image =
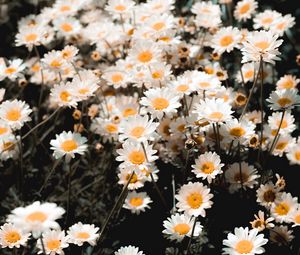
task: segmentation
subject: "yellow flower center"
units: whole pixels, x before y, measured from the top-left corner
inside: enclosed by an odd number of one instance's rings
[[[152,101],[152,105],[155,110],[162,110],[166,109],[169,105],[169,101],[167,99],[163,98],[156,98]]]
[[[286,89],[290,89],[295,87],[295,84],[292,80],[288,79],[282,84],[282,87]]]
[[[152,78],[155,79],[159,79],[163,77],[163,72],[161,71],[156,71],[152,73]]]
[[[174,231],[179,234],[182,235],[186,235],[190,230],[190,226],[188,224],[184,223],[179,223],[181,224],[177,224],[174,228]]]
[[[247,3],[243,5],[242,5],[239,10],[240,14],[244,14],[248,12],[250,9],[250,5],[251,4]]]
[[[61,145],[61,147],[64,151],[69,152],[70,152],[78,148],[78,144],[72,139],[68,140],[65,140]]]
[[[70,11],[71,9],[71,7],[67,5],[62,5],[64,6],[61,6],[60,10],[63,12]]]
[[[114,74],[111,76],[111,79],[113,83],[117,83],[121,82],[124,78],[122,77],[124,76],[118,73]]]
[[[128,108],[123,111],[123,116],[126,117],[131,116],[136,114],[138,112],[134,109],[132,108]]]
[[[135,150],[137,151],[132,151],[129,155],[128,157],[130,162],[133,164],[139,165],[145,162],[145,156],[143,151],[141,151]]]
[[[297,153],[296,151],[294,155],[296,160],[300,160],[300,151],[297,151]]]
[[[16,145],[12,142],[5,142],[7,143],[3,143],[2,147],[3,145],[3,151],[9,151],[14,150],[15,146]]]
[[[268,25],[266,24],[271,24],[273,21],[274,20],[270,17],[266,17],[268,18],[264,18],[262,21],[263,24]]]
[[[4,237],[5,240],[9,243],[14,243],[18,242],[21,238],[21,235],[16,231],[11,231],[7,233],[6,233]]]
[[[124,5],[123,5],[119,4],[121,5],[117,5],[113,8],[117,11],[120,11],[121,12],[126,10],[126,6]]]
[[[129,202],[132,206],[137,207],[142,205],[143,203],[143,199],[139,197],[134,197],[132,198],[131,198]]]
[[[199,87],[203,88],[207,88],[210,87],[210,83],[208,82],[202,82],[198,83]]]
[[[13,109],[9,110],[6,114],[6,119],[10,121],[15,121],[19,120],[21,116],[21,112],[20,110],[15,108],[16,109]]]
[[[134,173],[130,181],[130,183],[136,183],[138,180],[138,176]],[[131,175],[132,174],[127,174],[126,179],[128,181]]]
[[[134,128],[133,128],[130,133],[133,137],[140,138],[143,134],[145,130],[145,128],[141,126],[139,126]]]
[[[65,32],[71,32],[73,29],[72,25],[68,23],[65,23],[61,24],[61,29]]]
[[[280,30],[284,30],[286,25],[286,22],[282,22],[280,23],[275,27]]]
[[[238,253],[242,254],[246,254],[250,253],[253,249],[253,245],[252,242],[251,242],[247,240],[243,240],[239,241],[236,245],[235,249]]]
[[[62,62],[60,60],[57,59],[53,60],[50,64],[50,66],[54,68],[58,68],[62,66]]]
[[[252,78],[254,74],[254,71],[253,70],[249,70],[245,72],[244,77],[248,79]]]
[[[155,23],[152,27],[154,30],[158,31],[164,28],[165,27],[165,23],[163,22],[159,22]]]
[[[196,209],[200,207],[203,202],[202,194],[194,192],[196,193],[191,193],[187,198],[187,202],[190,207],[194,209]]]
[[[83,94],[83,95],[89,92],[89,89],[85,88],[82,88],[78,90],[79,94]]]
[[[47,242],[47,247],[50,251],[54,251],[58,249],[59,247],[60,249],[61,241],[59,240],[51,240]]]
[[[230,135],[237,137],[243,137],[241,136],[245,135],[246,131],[242,128],[240,127],[237,127],[230,129]]]
[[[143,63],[146,63],[151,61],[153,57],[153,54],[149,51],[146,50],[146,51],[141,52],[138,56],[138,60]]]
[[[205,173],[206,174],[211,174],[215,169],[214,164],[211,162],[207,162],[203,163],[203,164],[201,168],[201,171]]]
[[[10,75],[16,72],[16,68],[10,67],[9,67],[5,69],[5,73],[9,75]]]
[[[165,36],[163,36],[158,39],[161,41],[167,42],[171,41],[171,37]]]
[[[81,232],[77,233],[76,237],[80,239],[88,239],[90,236],[90,234],[86,232]]]
[[[8,128],[2,127],[0,127],[0,135],[1,135],[5,134],[8,130]]]
[[[230,35],[229,35],[222,37],[220,40],[220,44],[223,48],[224,47],[228,46],[233,43],[233,37]]]
[[[40,65],[37,63],[35,64],[31,67],[32,72],[33,71],[34,72],[38,72],[40,69]]]
[[[31,213],[26,217],[26,221],[33,222],[37,221],[39,222],[43,222],[47,220],[47,215],[45,213],[38,211]]]
[[[176,89],[177,91],[184,92],[188,90],[189,86],[184,84],[177,86]]]
[[[300,214],[296,215],[294,219],[295,223],[300,224]]]
[[[118,130],[117,126],[115,124],[109,123],[111,124],[107,124],[105,129],[106,129],[107,132],[112,133],[116,133]]]
[[[60,99],[64,102],[69,102],[71,98],[71,94],[67,91],[62,91],[60,94]]]
[[[25,41],[27,42],[31,42],[36,40],[38,38],[37,34],[31,33],[32,34],[27,34],[25,37]]]
[[[289,205],[283,202],[281,203],[279,203],[275,208],[275,212],[279,215],[287,215],[290,209]]]
[[[282,97],[284,98],[280,98],[277,102],[281,107],[285,107],[293,102],[288,98]]]
[[[209,116],[209,118],[218,120],[222,119],[223,115],[224,117],[223,113],[219,112],[211,112],[213,113],[209,114],[208,118]]]
[[[279,150],[284,150],[285,148],[288,144],[287,142],[280,142],[282,143],[278,143],[276,146],[276,149]]]
[[[269,42],[265,41],[260,41],[262,42],[258,42],[254,44],[255,46],[256,47],[263,51],[264,50],[265,50],[270,46]]]

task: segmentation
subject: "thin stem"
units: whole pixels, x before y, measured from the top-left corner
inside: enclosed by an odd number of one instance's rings
[[[71,199],[71,184],[72,170],[72,166],[70,161],[69,163],[69,167],[68,182],[68,190],[67,203],[67,207],[66,222],[66,226],[68,226],[69,220],[70,203]]]
[[[238,143],[238,152],[239,168],[240,179],[241,185],[241,194],[243,198],[243,176],[242,171],[241,158],[240,151],[241,153],[240,148],[240,140]]]
[[[197,217],[196,219],[195,217],[192,230],[190,238],[188,244],[186,251],[186,255],[190,254],[189,253],[190,248],[194,233],[197,221]]]
[[[40,240],[42,248],[43,254],[46,255],[45,247],[44,244],[43,239],[41,234],[40,239]]]
[[[264,77],[263,72],[263,64],[262,55],[260,59],[261,65],[261,72],[260,74],[261,78],[260,95],[260,99],[261,115],[261,132],[260,143],[261,157],[262,155],[262,150],[263,138],[264,124],[263,117],[264,119],[263,102],[263,98],[264,100],[263,95],[264,97],[263,92],[263,81]]]
[[[284,109],[282,113],[281,119],[279,125],[279,126],[277,130],[273,140],[270,148],[269,152],[271,155],[274,149],[274,145],[275,147],[276,141],[277,139],[282,125],[284,118],[286,110]]]
[[[242,113],[239,119],[240,120],[242,119],[246,111],[250,100],[252,96],[258,80],[259,75],[262,65],[262,60],[260,60],[259,64],[259,68],[256,76],[251,89],[245,105],[243,109]]]

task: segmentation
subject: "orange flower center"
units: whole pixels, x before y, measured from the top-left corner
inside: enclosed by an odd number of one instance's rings
[[[253,245],[252,242],[251,242],[247,240],[243,240],[239,241],[236,245],[235,249],[238,253],[242,254],[246,254],[250,253],[253,249]]]
[[[282,87],[286,89],[290,89],[295,87],[295,84],[292,80],[288,79],[282,84]]]
[[[288,214],[289,210],[290,210],[289,205],[283,202],[279,204],[275,207],[275,212],[280,215],[284,215]]]
[[[72,25],[68,23],[65,23],[61,24],[61,29],[65,32],[71,32],[73,29]]]
[[[51,240],[47,242],[47,247],[50,251],[54,251],[58,249],[59,247],[60,249],[61,241],[59,240]]]
[[[163,77],[163,72],[161,71],[156,71],[152,73],[152,78],[155,79],[159,79]]]
[[[281,98],[276,102],[282,107],[285,107],[293,102],[288,98],[283,98],[285,97]]]
[[[229,35],[222,37],[220,40],[220,44],[223,48],[224,47],[228,46],[233,43],[233,37],[230,35]]]
[[[131,135],[137,138],[140,138],[143,134],[145,130],[145,128],[141,126],[140,126],[133,128],[130,133]]]
[[[184,223],[179,223],[181,224],[177,224],[174,228],[174,231],[179,234],[182,235],[186,235],[190,230],[190,226],[188,224]]]
[[[132,206],[137,207],[142,205],[143,203],[143,199],[139,197],[134,197],[132,198],[131,198],[129,202]]]
[[[39,221],[37,222],[42,222],[46,221],[47,217],[47,215],[46,214],[42,212],[37,211],[35,212],[34,212],[30,214],[26,217],[26,220],[30,222],[34,222]]]
[[[50,64],[50,66],[54,68],[58,68],[62,66],[62,62],[57,59],[53,60]]]
[[[223,113],[219,112],[211,112],[213,113],[209,114],[208,118],[209,116],[209,118],[218,120],[222,119],[223,115],[224,117]]]
[[[203,202],[202,194],[194,192],[196,193],[191,193],[187,198],[187,202],[190,207],[194,209],[196,209],[200,207]]]
[[[16,72],[16,68],[10,67],[9,67],[5,69],[5,73],[9,75],[10,75]]]
[[[158,31],[164,28],[165,27],[165,23],[163,22],[159,22],[155,23],[152,27],[154,30]]]
[[[208,82],[202,82],[198,83],[199,87],[203,88],[207,88],[210,87],[210,83]]]
[[[138,60],[143,63],[146,63],[151,61],[153,57],[153,54],[149,51],[145,51],[141,52],[138,56]]]
[[[256,47],[263,51],[264,50],[265,50],[270,46],[269,42],[265,41],[260,41],[262,42],[258,42],[254,44],[255,46]]]
[[[9,110],[6,114],[6,119],[10,121],[15,121],[19,120],[21,116],[21,112],[20,110],[15,108],[16,109],[13,109]]]
[[[300,151],[297,151],[294,155],[296,160],[300,160]]]
[[[78,144],[72,139],[68,140],[65,140],[61,145],[61,147],[64,151],[69,152],[70,152],[78,148]]]
[[[71,9],[71,7],[67,5],[62,5],[64,6],[61,6],[60,10],[63,12],[70,11]]]
[[[130,183],[136,183],[138,180],[138,176],[134,173],[130,181]],[[128,181],[131,175],[132,174],[127,174],[126,179]]]
[[[15,146],[16,145],[12,142],[5,142],[7,143],[3,143],[2,147],[3,145],[3,151],[9,151],[14,150]]]
[[[90,234],[86,232],[79,232],[78,234],[77,232],[77,236],[76,234],[77,238],[82,239],[88,239],[90,236]]]
[[[166,109],[169,105],[169,101],[164,98],[156,98],[152,101],[152,105],[155,110],[162,110]]]
[[[110,133],[116,133],[118,130],[117,126],[114,124],[110,124],[112,123],[106,125],[106,131],[108,131]]]
[[[244,77],[248,79],[252,78],[254,74],[254,71],[252,70],[248,70],[250,71],[245,72]]]
[[[213,163],[211,162],[207,162],[203,163],[203,164],[201,168],[201,171],[205,173],[206,174],[211,174],[214,170],[215,168]]]
[[[276,149],[279,150],[284,150],[285,148],[288,144],[287,142],[280,142],[282,143],[278,143],[276,146]]]
[[[111,76],[111,79],[113,83],[117,83],[121,82],[124,78],[122,77],[124,76],[118,73],[114,74]]]
[[[239,137],[243,136],[246,132],[243,128],[239,127],[235,127],[235,128],[230,129],[230,135],[237,137]]]
[[[187,91],[189,87],[188,85],[183,84],[178,86],[177,86],[176,90],[182,92],[183,92]]]
[[[31,42],[36,40],[38,38],[37,34],[31,33],[32,34],[27,34],[25,37],[25,41],[27,42]]]
[[[295,223],[300,224],[300,214],[296,215],[294,219]]]
[[[83,94],[83,95],[89,92],[89,89],[85,88],[82,88],[78,90],[79,94]]]
[[[0,135],[1,135],[5,134],[8,130],[8,128],[2,127],[0,127]]]
[[[128,157],[130,162],[133,164],[139,165],[145,162],[145,157],[144,152],[136,150],[137,151],[132,151],[129,155]]]
[[[119,4],[121,5],[117,5],[113,8],[117,11],[120,11],[121,12],[126,10],[126,6]]]
[[[69,102],[71,98],[71,97],[70,93],[67,91],[62,91],[60,94],[60,99],[64,102]]]
[[[248,12],[250,9],[250,5],[251,4],[247,3],[240,7],[240,11],[239,9],[240,14],[244,14]]]
[[[7,233],[6,233],[4,237],[5,240],[9,243],[14,243],[18,242],[21,238],[21,235],[16,231],[11,231]]]
[[[126,117],[134,115],[137,113],[135,109],[131,108],[128,108],[123,111],[123,116]]]

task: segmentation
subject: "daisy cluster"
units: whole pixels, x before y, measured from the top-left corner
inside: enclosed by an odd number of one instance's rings
[[[51,161],[41,172],[44,179],[37,195],[46,200],[43,192],[58,166],[68,172],[68,190],[67,215],[63,217],[65,210],[54,203],[34,201],[30,204],[13,209],[0,229],[0,244],[3,249],[29,247],[35,239],[37,253],[46,254],[63,254],[70,244],[100,246],[109,221],[114,213],[122,208],[137,215],[149,210],[152,203],[160,203],[169,215],[162,223],[164,236],[173,244],[188,253],[193,239],[210,241],[205,237],[210,208],[214,206],[214,198],[221,192],[239,195],[243,199],[255,199],[260,209],[248,226],[237,226],[223,241],[223,254],[262,254],[268,241],[291,247],[293,228],[300,226],[300,205],[297,198],[287,191],[285,180],[269,167],[269,163],[275,156],[294,165],[300,165],[300,138],[295,135],[296,127],[295,111],[300,102],[297,85],[300,80],[293,74],[276,75],[276,62],[281,61],[281,47],[295,25],[295,18],[270,9],[261,9],[256,0],[240,0],[235,4],[231,1],[193,1],[189,9],[177,10],[174,0],[148,0],[142,4],[132,0],[57,0],[41,9],[40,13],[20,18],[14,46],[21,47],[29,53],[27,58],[0,58],[0,116],[0,160],[4,165],[17,164],[24,170],[23,160],[25,150],[29,150],[26,157],[30,156],[29,137],[34,146],[43,145],[44,154],[52,152]],[[69,219],[72,179],[80,176],[76,168],[82,163],[89,170],[95,161],[93,172],[97,172],[105,160],[108,164],[105,173],[112,174],[122,188],[122,192],[106,221],[101,223],[101,231],[92,224],[77,223],[70,226]],[[160,173],[169,169],[158,169],[165,163],[172,169],[173,206],[166,200],[158,182]],[[143,255],[139,248],[129,245],[115,251],[116,255]],[[21,93],[29,87],[38,94],[38,99],[26,100]],[[153,187],[161,201],[153,201],[147,192],[147,187]],[[71,115],[73,130],[65,130],[66,115]],[[56,130],[57,123],[64,123],[62,132]],[[62,231],[59,221],[64,217],[66,222]],[[106,152],[110,152],[110,157],[99,160]],[[24,176],[21,170],[21,181],[15,186],[20,188]],[[49,132],[41,127],[50,123]],[[179,246],[188,239],[188,247]],[[203,243],[195,254],[202,249]]]

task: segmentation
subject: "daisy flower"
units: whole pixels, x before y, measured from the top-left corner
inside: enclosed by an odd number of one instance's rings
[[[296,211],[298,204],[298,199],[297,197],[293,197],[290,193],[283,192],[274,202],[271,207],[271,213],[277,223],[278,222],[282,223],[284,222],[289,223],[291,215]]]
[[[75,86],[84,86],[82,85],[76,85],[79,83],[72,84],[74,83],[69,82],[65,83],[61,82],[60,84],[55,84],[51,90],[50,93],[50,99],[53,103],[58,105],[60,107],[76,107],[79,99],[78,94],[82,96],[83,93],[75,93]],[[77,87],[77,92],[79,92],[78,89]]]
[[[75,58],[79,51],[78,48],[72,45],[67,45],[61,50],[61,54],[63,58],[67,61],[72,62],[72,61],[76,59]],[[80,72],[82,72],[81,70]]]
[[[155,118],[161,119],[164,115],[165,114],[168,116],[172,116],[173,114],[177,112],[177,107],[178,109],[181,105],[179,102],[179,96],[173,91],[168,88],[157,88],[153,89],[150,89],[145,92],[145,97],[141,97],[140,104],[146,107],[148,112]]]
[[[168,12],[169,12],[174,9],[175,0],[150,0],[146,2],[143,7],[145,7],[150,13],[157,14],[162,14]]]
[[[220,88],[221,84],[221,83],[218,78],[214,75],[211,75],[204,72],[193,72],[192,82],[192,86],[194,86],[194,89],[199,91],[210,91],[215,90]]]
[[[300,82],[300,79],[297,79],[297,77],[292,75],[284,75],[277,81],[276,86],[276,90],[287,89],[295,89],[297,88],[297,84]]]
[[[123,140],[130,139],[139,142],[144,142],[148,140],[153,140],[155,137],[155,131],[159,123],[155,123],[151,118],[150,120],[148,116],[143,116],[138,115],[134,116],[131,116],[121,122],[119,130],[120,134],[119,137],[120,141],[125,141]]]
[[[269,207],[273,204],[273,203],[280,195],[279,191],[281,191],[271,182],[269,182],[265,184],[261,184],[259,188],[256,191],[257,200],[256,200],[259,204],[268,208]]]
[[[129,59],[135,63],[140,66],[147,65],[148,65],[154,62],[160,61],[161,57],[161,51],[157,45],[153,42],[149,40],[138,40],[133,46],[130,51],[129,54]]]
[[[144,212],[147,208],[150,208],[149,204],[153,202],[152,201],[146,192],[141,192],[137,193],[136,191],[131,191],[133,192],[129,192],[126,199],[125,200],[123,207],[129,210],[134,214],[140,215],[140,212]]]
[[[293,224],[292,228],[293,227],[300,226],[300,206],[298,203],[297,209],[291,214],[289,222],[290,220]]]
[[[249,230],[247,226],[246,228],[241,227],[239,228],[235,228],[234,230],[234,234],[230,233],[227,235],[227,239],[223,240],[223,245],[227,246],[228,247],[223,248],[223,254],[233,255],[246,254],[252,255],[257,254],[261,254],[265,252],[265,250],[262,246],[266,244],[269,240],[265,239],[263,234],[258,235],[258,231],[257,229],[253,229]]]
[[[293,231],[288,229],[288,226],[278,225],[280,226],[275,226],[270,233],[270,241],[274,243],[276,243],[280,246],[289,244],[294,238],[294,235],[292,235]]]
[[[295,105],[300,104],[300,96],[298,95],[296,90],[288,90],[282,89],[284,90],[277,90],[272,92],[267,100],[270,104],[270,108],[275,111],[277,110],[284,109],[291,109],[295,107]]]
[[[238,44],[241,38],[241,34],[239,30],[237,28],[229,26],[230,27],[225,27],[220,29],[212,38],[212,46],[217,53],[220,54],[224,53],[225,51],[230,53],[233,49],[238,47]]]
[[[254,0],[241,0],[243,1],[238,1],[235,7],[234,13],[234,17],[239,21],[244,21],[251,18],[251,17],[255,12],[258,6],[258,3]]]
[[[139,251],[139,249],[140,248],[136,247],[130,245],[128,246],[122,247],[117,251],[113,254],[116,255],[146,255],[142,252],[144,251]]]
[[[3,61],[2,63],[0,60],[0,81],[1,81],[6,78],[8,78],[13,81],[14,81],[19,77],[21,77],[21,73],[26,67],[26,66],[21,59],[12,59],[14,60],[9,60],[7,64]]]
[[[251,122],[246,121],[248,120],[243,119],[240,121],[236,119],[234,119],[227,121],[225,124],[225,128],[226,132],[224,135],[228,136],[231,139],[235,141],[238,141],[243,144],[244,143],[255,133],[255,125]]]
[[[54,27],[58,32],[58,35],[66,37],[70,37],[80,33],[81,29],[81,25],[79,21],[76,19],[72,17],[64,17],[60,18],[54,19],[53,23]]]
[[[260,60],[274,64],[276,60],[280,60],[277,56],[281,53],[278,51],[278,47],[282,44],[283,40],[277,40],[279,35],[275,35],[271,32],[261,30],[263,31],[256,31],[249,33],[247,37],[245,42],[243,42],[243,46],[241,49],[243,57],[242,58],[242,63],[251,62],[249,61],[259,62]]]
[[[121,15],[126,14],[132,10],[135,4],[135,2],[131,0],[109,0],[107,3],[106,7],[105,5],[105,10],[114,14],[118,14]]]
[[[266,228],[273,228],[274,226],[274,224],[270,222],[274,221],[274,218],[272,217],[268,217],[270,218],[265,219],[265,216],[263,211],[259,211],[258,214],[259,215],[254,215],[255,217],[255,219],[251,222],[250,223],[253,229],[257,229],[260,232],[264,230]]]
[[[127,184],[129,179],[130,181],[128,186],[128,190],[132,190],[137,189],[143,187],[146,180],[144,177],[144,175],[141,171],[140,169],[135,166],[119,166],[119,169],[120,171],[118,175],[119,180],[118,183],[124,186]],[[132,174],[132,176],[131,180],[130,177],[131,177]]]
[[[21,128],[25,123],[26,122],[31,121],[31,117],[29,116],[32,111],[29,107],[30,106],[23,101],[21,101],[16,99],[14,100],[9,100],[3,101],[0,105],[0,119],[1,119],[6,122],[6,123],[11,129],[16,130]]]
[[[6,223],[0,227],[0,242],[1,248],[5,248],[7,247],[13,249],[11,248],[17,247],[15,248],[20,248],[20,246],[26,246],[26,244],[31,234],[29,233],[25,233],[23,230],[23,229],[17,227],[10,223]]]
[[[257,66],[253,63],[246,63],[241,66],[242,77],[240,71],[237,75],[237,80],[240,84],[244,80],[245,83],[252,82],[254,82],[253,81],[255,77],[255,70],[258,70],[257,68],[255,69],[255,66]]]
[[[20,138],[19,136],[16,136],[12,134],[2,137],[0,140],[0,160],[6,161],[7,160],[11,158],[16,159],[19,154],[19,145],[18,145]]]
[[[277,136],[279,137],[276,142],[272,152],[272,155],[282,157],[284,153],[287,153],[290,149],[296,142],[295,138],[294,138],[289,135],[280,135],[282,136]]]
[[[192,93],[194,89],[192,84],[192,80],[187,77],[183,76],[177,77],[177,79],[168,83],[168,87],[173,90],[177,93],[182,97],[184,96],[182,95],[188,95]]]
[[[66,160],[71,160],[69,159],[74,158],[76,153],[82,155],[86,152],[88,145],[86,144],[87,140],[84,136],[83,138],[79,133],[73,133],[70,131],[68,132],[64,131],[60,134],[55,136],[57,137],[56,138],[51,140],[50,143],[51,147],[50,147],[54,152],[53,151],[53,156],[57,159],[62,158],[60,157],[66,156]]]
[[[116,158],[117,161],[123,161],[120,166],[130,166],[143,167],[146,163],[150,163],[155,161],[158,157],[154,155],[157,151],[152,149],[152,145],[149,145],[148,142],[144,142],[143,145],[139,142],[135,141],[131,141],[127,140],[122,144],[122,148],[117,150],[118,156]]]
[[[31,27],[22,27],[16,35],[16,46],[20,46],[25,45],[28,49],[30,52],[34,46],[38,46],[43,42],[46,32],[44,26],[33,26]]]
[[[197,26],[205,28],[215,28],[219,26],[221,22],[221,10],[219,5],[218,4],[214,4],[211,2],[196,2],[192,7],[191,12],[192,10],[192,13],[196,14],[195,22]]]
[[[298,142],[290,146],[288,151],[286,155],[290,162],[290,164],[296,164],[300,165],[300,141],[298,137]]]
[[[245,114],[243,118],[244,118],[249,121],[256,125],[257,124],[261,123],[261,111],[253,110],[255,111],[248,112]]]
[[[94,224],[83,224],[79,222],[70,227],[67,232],[68,242],[76,245],[81,246],[86,242],[92,246],[95,246],[96,244],[97,239],[99,238],[99,234],[97,233],[99,230],[98,226],[96,228]]]
[[[273,112],[273,114],[272,115],[268,117],[268,123],[271,129],[276,131],[280,128],[279,134],[283,134],[284,135],[292,133],[296,128],[295,123],[294,125],[295,119],[293,115],[292,115],[290,111],[286,111],[284,117],[282,121],[281,122],[282,114],[281,112]]]
[[[266,11],[256,14],[253,20],[254,22],[254,26],[253,24],[254,29],[257,29],[262,28],[266,30],[270,29],[272,23],[281,17],[282,17],[282,15],[276,11],[270,10],[264,10]]]
[[[202,118],[210,122],[223,122],[227,121],[232,118],[231,114],[234,112],[231,110],[231,106],[222,99],[218,99],[212,98],[214,99],[209,99],[201,100],[200,103],[195,106],[196,109],[192,112],[198,115],[200,119]]]
[[[12,131],[10,127],[5,120],[0,119],[0,140],[12,134]]]
[[[176,203],[176,208],[177,206],[179,212],[184,212],[188,214],[189,216],[193,216],[197,217],[200,215],[204,218],[206,214],[205,210],[211,207],[213,203],[211,200],[213,196],[214,195],[210,193],[210,189],[203,185],[202,183],[196,182],[195,183],[189,182],[189,183],[182,186],[181,187],[178,193],[179,194],[174,196],[178,201],[177,205]]]
[[[254,185],[258,184],[257,180],[260,176],[255,168],[244,161],[239,164],[240,163],[235,163],[229,166],[230,167],[226,170],[225,175],[227,181],[230,185],[229,190],[232,193],[238,190],[242,187],[245,191],[247,187],[253,189]],[[241,164],[241,168],[240,170],[240,166]]]
[[[218,155],[214,152],[205,152],[205,153],[199,156],[195,161],[195,165],[192,165],[193,170],[192,171],[196,176],[198,178],[202,178],[203,180],[207,179],[208,183],[212,183],[212,179],[215,179],[217,175],[222,173],[223,171],[220,169],[225,165],[221,163],[221,160],[219,155]]]
[[[184,237],[188,236],[190,238],[193,230],[194,221],[197,220],[185,214],[180,214],[176,213],[163,222],[164,229],[162,233],[166,234],[169,240],[170,239],[171,240],[182,241]],[[193,236],[194,237],[198,237],[202,231],[202,227],[199,222],[197,222],[194,229]]]
[[[8,217],[7,221],[14,224],[17,227],[21,228],[27,232],[32,232],[34,237],[39,237],[40,233],[51,229],[59,229],[60,227],[56,220],[62,217],[65,212],[63,208],[59,207],[54,203],[41,203],[37,201],[27,206],[15,208]]]
[[[283,36],[285,31],[286,31],[291,28],[295,25],[295,18],[293,17],[289,14],[282,16],[277,18],[272,24],[271,22],[270,29],[274,34],[278,34],[279,36]]]
[[[37,241],[37,248],[39,249],[38,254],[42,254],[43,252],[43,246],[44,246],[46,254],[52,255],[59,254],[64,255],[64,253],[63,249],[67,248],[69,245],[68,241],[68,237],[66,236],[64,231],[56,230],[52,230],[50,231],[45,232],[42,234],[42,238]],[[42,245],[41,241],[42,242],[44,243]]]
[[[51,71],[53,71],[57,73],[63,73],[63,71],[66,67],[67,65],[66,61],[63,57],[60,51],[58,51],[52,50],[44,55],[44,56],[41,60],[45,65],[45,67],[49,69]]]
[[[92,120],[91,127],[90,126],[91,131],[101,136],[104,142],[109,141],[116,141],[118,140],[119,128],[119,123],[116,123],[116,121],[113,121],[113,118],[110,119],[99,117]]]
[[[122,70],[119,70],[114,67],[110,67],[106,69],[103,74],[102,77],[108,84],[113,86],[115,89],[122,88],[120,87],[126,88],[128,83],[129,83],[129,78],[127,73]]]

